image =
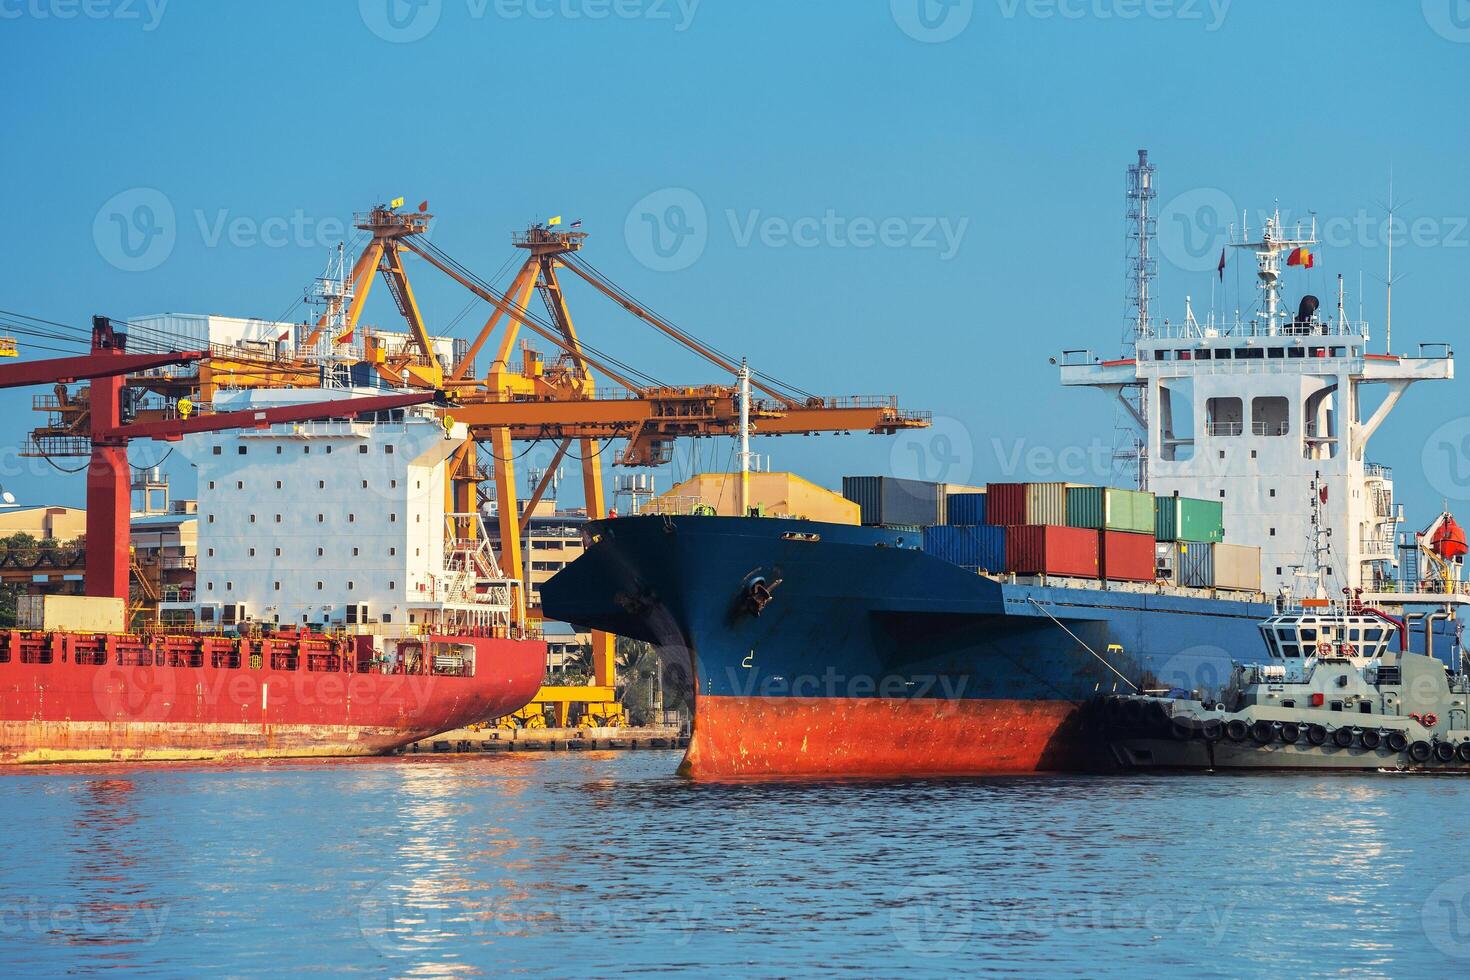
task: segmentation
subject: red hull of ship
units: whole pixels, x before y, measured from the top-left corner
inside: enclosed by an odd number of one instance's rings
[[[310,653],[334,648],[281,640],[260,651],[260,642],[184,638],[84,637],[8,633],[0,646],[0,764],[66,762],[221,759],[367,755],[388,752],[418,739],[518,710],[533,698],[544,675],[545,644],[538,641],[481,637],[425,637],[426,641],[474,647],[474,676],[439,673],[385,673],[353,669],[355,658]],[[176,658],[193,650],[196,666]],[[252,652],[260,667],[250,667]]]
[[[808,777],[895,778],[1023,773],[1087,768],[1088,756],[1076,732],[1078,705],[1068,701],[764,697],[700,696],[696,698],[694,730],[680,773],[695,780]]]

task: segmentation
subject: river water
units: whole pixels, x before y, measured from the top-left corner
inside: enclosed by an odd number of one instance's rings
[[[0,975],[51,975],[137,968],[161,974],[588,977],[678,971],[769,976],[993,974],[1091,977],[1155,971],[1206,976],[1470,974],[1470,779],[1446,777],[1218,776],[1039,777],[900,783],[691,785],[674,777],[677,752],[641,751],[382,759],[303,764],[40,768],[0,773],[0,812],[7,846],[0,867]]]

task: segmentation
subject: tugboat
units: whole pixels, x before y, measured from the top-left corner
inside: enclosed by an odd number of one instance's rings
[[[1259,626],[1268,653],[1265,663],[1236,664],[1221,701],[1182,691],[1110,696],[1101,701],[1101,720],[1116,762],[1128,769],[1306,769],[1470,772],[1470,723],[1467,718],[1470,684],[1465,659],[1457,648],[1454,668],[1432,655],[1408,652],[1408,623],[1358,603],[1307,605],[1272,616]],[[1432,638],[1432,622],[1425,621],[1426,638]]]

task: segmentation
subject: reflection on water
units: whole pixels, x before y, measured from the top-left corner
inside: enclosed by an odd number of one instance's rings
[[[675,753],[594,753],[211,766],[29,769],[0,774],[0,810],[13,842],[0,869],[0,972],[31,975],[125,967],[176,973],[284,974],[310,971],[432,977],[519,973],[566,977],[668,971],[801,975],[978,972],[1091,976],[1150,968],[1232,976],[1347,971],[1366,976],[1470,971],[1470,877],[1464,876],[1458,825],[1470,808],[1470,781],[1448,778],[1283,776],[1051,777],[909,783],[691,785],[674,778]]]

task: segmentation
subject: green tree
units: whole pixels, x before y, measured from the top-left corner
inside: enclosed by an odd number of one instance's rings
[[[619,701],[623,704],[632,725],[662,724],[661,711],[688,709],[692,690],[687,671],[680,663],[667,662],[652,644],[619,636],[616,649]]]

